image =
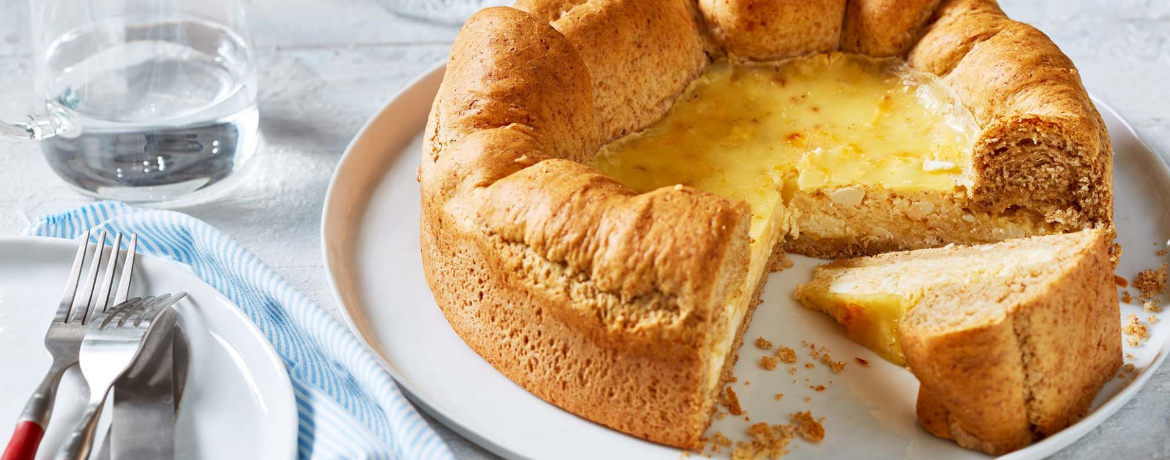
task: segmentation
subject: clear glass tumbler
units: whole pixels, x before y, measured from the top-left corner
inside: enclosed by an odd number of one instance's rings
[[[382,0],[386,7],[392,11],[406,17],[447,25],[461,25],[475,12],[486,7],[511,5],[515,0]]]
[[[217,184],[244,166],[256,151],[258,140],[258,112],[256,104],[256,74],[244,3],[236,0],[30,0],[32,39],[36,71],[35,86],[45,103],[44,110],[18,122],[0,122],[0,133],[40,141],[47,161],[59,176],[85,194],[133,202],[170,201]]]

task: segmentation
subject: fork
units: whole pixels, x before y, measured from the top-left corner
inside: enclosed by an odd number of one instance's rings
[[[100,232],[88,273],[79,292],[78,287],[90,243],[90,231],[86,231],[82,235],[58,309],[45,337],[45,346],[54,360],[49,370],[24,407],[12,437],[0,460],[33,460],[45,430],[49,423],[59,383],[65,371],[77,363],[79,352],[88,324],[105,313],[114,279],[122,237],[120,233],[116,234],[106,271],[95,298],[94,291],[107,236],[105,232]],[[115,305],[124,301],[130,286],[136,252],[137,236],[133,235],[128,247],[114,301]]]
[[[87,460],[92,447],[95,430],[107,396],[115,381],[125,373],[138,356],[153,325],[160,322],[155,320],[174,314],[174,310],[169,307],[184,297],[185,293],[181,292],[174,295],[168,294],[156,297],[138,298],[120,304],[101,320],[94,321],[89,327],[80,349],[80,367],[90,390],[89,403],[67,441],[58,451],[54,458],[58,460]]]

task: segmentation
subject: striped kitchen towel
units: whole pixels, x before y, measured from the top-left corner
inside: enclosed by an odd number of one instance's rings
[[[410,405],[384,368],[347,328],[301,294],[232,239],[202,221],[182,213],[138,208],[116,202],[98,202],[42,218],[24,232],[29,235],[74,238],[87,229],[138,234],[140,252],[188,266],[193,273],[231,299],[264,333],[285,362],[292,381],[300,418],[298,446],[300,459],[324,460],[345,459],[441,460],[454,458],[446,445]]]

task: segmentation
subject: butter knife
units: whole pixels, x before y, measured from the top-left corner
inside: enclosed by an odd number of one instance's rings
[[[110,429],[97,458],[101,460],[172,460],[175,454],[174,429],[183,391],[185,386],[190,354],[188,338],[176,322],[174,327],[161,330],[170,332],[151,337],[145,345],[148,358],[138,360],[124,378],[115,385],[113,418]]]

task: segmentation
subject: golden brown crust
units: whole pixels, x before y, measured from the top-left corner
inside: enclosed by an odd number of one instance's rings
[[[699,0],[699,8],[707,22],[710,35],[729,55],[754,60],[773,60],[813,53],[834,51],[839,47],[846,0]]]
[[[1105,126],[1083,86],[1072,62],[1041,32],[1028,25],[1008,19],[993,0],[949,0],[940,7],[937,18],[907,58],[913,67],[939,75],[958,95],[983,129],[973,152],[971,199],[984,209],[996,212],[1016,207],[1038,210],[1050,221],[1077,227],[1112,223],[1112,152]]]
[[[518,8],[488,8],[469,20],[457,39],[427,127],[419,176],[422,192],[422,248],[425,273],[440,307],[457,333],[496,368],[529,391],[576,414],[645,439],[682,447],[696,447],[714,404],[709,365],[715,339],[747,327],[746,321],[733,325],[726,304],[744,285],[748,263],[748,206],[682,186],[639,195],[583,165],[603,143],[653,124],[708,62],[713,43],[737,58],[770,59],[838,49],[883,55],[907,53],[912,66],[940,75],[974,112],[983,130],[975,155],[969,200],[978,212],[999,212],[1015,207],[1032,208],[1060,226],[1074,228],[1111,220],[1111,161],[1107,135],[1069,60],[1037,30],[1006,19],[992,0],[949,0],[935,10],[937,1],[852,0],[818,1],[687,0],[520,0]],[[826,239],[804,238],[804,252],[835,255],[906,247]],[[952,407],[940,397],[919,408],[933,414]],[[739,342],[718,371],[727,376]],[[1060,426],[1060,416],[1028,422]],[[948,419],[946,436],[964,437]],[[1032,174],[1037,170],[1052,174],[1054,180]]]
[[[448,145],[477,130],[514,125],[529,132],[542,150],[550,156],[580,160],[593,153],[599,145],[593,111],[580,109],[592,103],[591,82],[584,64],[569,44],[551,27],[523,16],[513,9],[488,9],[469,20],[453,48],[442,90],[432,110],[432,123],[428,126],[429,142],[433,155]],[[536,69],[558,69],[558,72],[541,72]]]
[[[847,5],[841,43],[841,51],[881,57],[905,56],[917,41],[941,0],[850,0]]]
[[[931,191],[896,193],[881,189],[868,189],[860,203],[837,203],[823,193],[802,194],[794,196],[787,206],[798,213],[796,224],[799,234],[784,241],[784,249],[789,252],[815,257],[832,259],[873,255],[889,252],[938,247],[953,244],[963,245],[989,243],[1032,235],[1056,233],[1077,229],[1073,227],[1045,223],[1042,215],[1026,210],[1019,210],[1009,213],[989,213],[970,209],[972,205],[966,197]]]
[[[420,173],[422,192],[422,252],[427,280],[452,327],[468,344],[504,374],[542,398],[592,420],[658,442],[694,448],[707,424],[713,401],[708,375],[710,352],[721,331],[739,327],[721,305],[741,288],[747,271],[749,213],[746,205],[682,186],[639,195],[578,162],[596,146],[591,90],[585,65],[567,40],[551,27],[516,9],[494,8],[476,14],[460,33],[429,124]],[[476,46],[488,39],[491,47]]]
[[[901,343],[907,362],[922,384],[919,395],[918,414],[923,426],[937,436],[953,439],[960,445],[992,454],[1003,454],[1031,444],[1035,440],[1055,433],[1083,417],[1100,388],[1110,379],[1122,362],[1118,307],[1108,252],[1112,234],[1108,229],[1094,229],[1068,259],[1074,261],[1057,276],[1046,279],[1022,280],[984,288],[977,299],[966,298],[972,294],[962,286],[939,287],[926,294],[904,319],[901,326]],[[988,296],[1009,303],[1003,314],[978,323],[940,326],[932,317],[945,305],[960,303],[987,303]]]
[[[548,21],[572,43],[591,73],[598,126],[604,140],[609,141],[642,129],[661,118],[690,81],[699,75],[708,61],[699,29],[689,0],[596,0],[587,2],[559,0],[520,0],[515,6]]]

